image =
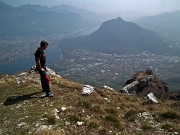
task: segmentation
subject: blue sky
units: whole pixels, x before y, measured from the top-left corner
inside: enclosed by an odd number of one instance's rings
[[[31,4],[33,5],[37,4],[39,5],[51,7],[54,6],[58,6],[64,4],[82,8],[97,12],[107,12],[122,11],[126,10],[131,11],[141,12],[142,13],[147,12],[151,13],[160,12],[167,12],[176,10],[180,10],[180,0],[0,0],[2,1],[9,5],[16,7],[27,4]]]

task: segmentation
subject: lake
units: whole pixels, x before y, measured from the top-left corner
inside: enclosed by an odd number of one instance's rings
[[[20,72],[21,71],[29,70],[27,71],[29,71],[33,65],[36,65],[34,56],[34,52],[30,53],[28,58],[20,59],[17,60],[10,63],[6,65],[0,66],[0,73],[8,74],[9,75]],[[45,50],[46,55],[47,57],[46,56],[47,62],[47,66],[48,64],[49,63],[55,62],[59,60],[60,60],[61,55],[60,50],[60,49],[56,47],[57,48],[55,48],[52,50]]]

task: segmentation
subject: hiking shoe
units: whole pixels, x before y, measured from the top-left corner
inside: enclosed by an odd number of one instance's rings
[[[49,92],[50,93],[46,94],[46,97],[53,97],[53,94]]]

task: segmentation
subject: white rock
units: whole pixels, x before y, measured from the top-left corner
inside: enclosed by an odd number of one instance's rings
[[[60,78],[62,77],[59,75],[55,75]]]
[[[82,94],[85,95],[89,95],[94,92],[95,92],[93,87],[89,85],[84,85],[82,89]]]
[[[48,119],[47,118],[42,118],[39,120],[43,121]]]
[[[23,105],[20,104],[15,107],[18,108],[19,108]]]
[[[27,75],[27,72],[23,72],[19,75],[24,76],[22,75]]]
[[[17,125],[19,127],[26,125],[28,123],[22,122]]]
[[[77,125],[80,126],[84,123],[83,122],[79,122],[78,120]]]
[[[56,119],[59,120],[60,119],[58,115],[55,115]]]
[[[65,124],[66,126],[71,124],[69,123],[71,122],[67,122],[66,120]]]
[[[54,112],[54,116],[57,117],[55,118],[59,120],[60,119],[58,115],[59,111],[59,110],[55,108],[53,111]]]
[[[21,83],[18,79],[17,77],[16,80],[17,84],[20,84]]]
[[[37,130],[37,132],[42,131],[46,129],[48,129],[50,128],[46,125],[41,125]]]
[[[64,107],[62,107],[61,110],[64,111],[67,109]]]
[[[158,103],[157,99],[154,95],[153,93],[149,93],[147,96],[149,99],[150,100],[154,103]]]
[[[101,87],[109,90],[114,91],[114,89],[108,86],[103,86]]]
[[[103,99],[107,101],[110,102],[108,99],[109,98],[105,98]]]
[[[179,133],[178,132],[174,132],[175,135],[179,135]]]
[[[147,112],[145,112],[137,114],[138,117],[142,117],[146,119],[153,119],[153,118],[151,114]]]
[[[55,108],[53,111],[55,114],[59,113],[59,110]]]

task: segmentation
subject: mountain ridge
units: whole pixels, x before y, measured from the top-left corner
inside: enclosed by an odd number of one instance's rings
[[[79,8],[72,6],[63,4],[59,6],[55,6],[49,7],[49,8],[45,6],[35,5],[26,5],[20,6],[20,8],[27,9],[32,8],[30,9],[34,9],[38,11],[46,11],[44,12],[48,11],[60,13],[75,13],[80,15],[80,16],[83,20],[85,22],[89,25],[87,26],[94,26],[98,25],[104,21],[101,20],[104,20],[105,16],[86,9]]]
[[[13,7],[8,5],[1,1],[0,2],[0,9],[11,10],[16,8]]]
[[[60,34],[77,31],[77,30],[85,28],[87,24],[83,21],[79,14],[73,13],[59,13],[51,11],[44,12],[35,10],[35,9],[30,8],[24,9],[19,7],[15,8],[11,7],[1,1],[0,6],[1,6],[5,7],[0,9],[0,20],[1,18],[0,27],[1,30],[0,35],[3,36],[47,36],[52,35],[57,33]]]
[[[152,30],[158,33],[162,36],[173,41],[179,41],[180,31],[179,27],[180,21],[180,11],[178,10],[176,11],[164,13],[154,16],[149,16],[140,18],[135,21],[133,21],[142,27],[143,27],[147,29]]]
[[[173,53],[176,51],[174,48],[170,48],[169,46],[161,36],[156,33],[152,31],[147,30],[141,27],[134,23],[125,21],[119,17],[115,19],[109,20],[103,23],[98,30],[89,35],[72,39],[66,39],[62,41],[61,47],[67,49],[73,49],[77,48],[100,52],[113,54],[117,54],[134,53],[134,54],[139,53],[143,51],[146,51],[151,53],[160,54]],[[175,53],[178,54],[178,52]]]

